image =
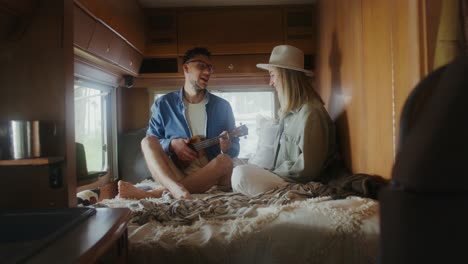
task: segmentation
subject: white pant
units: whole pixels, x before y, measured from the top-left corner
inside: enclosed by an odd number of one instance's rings
[[[245,165],[241,165],[234,167],[231,178],[231,183],[233,191],[243,193],[244,195],[251,196],[270,190],[274,188],[283,186],[289,184],[287,182],[277,175],[269,171],[252,164],[247,164]]]

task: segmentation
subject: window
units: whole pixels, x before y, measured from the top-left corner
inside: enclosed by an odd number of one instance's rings
[[[216,91],[217,90],[210,92],[225,99],[231,104],[236,122],[236,126],[243,124],[247,126],[249,134],[246,138],[242,137],[240,140],[240,149],[239,158],[248,159],[255,153],[258,140],[258,136],[256,133],[256,119],[258,115],[262,115],[266,117],[273,118],[275,115],[275,96],[274,91],[270,90],[252,91],[239,90],[231,91]],[[154,100],[165,93],[154,91]]]
[[[89,176],[98,172],[107,172],[109,169],[109,148],[110,138],[112,134],[110,125],[112,119],[110,115],[111,103],[111,95],[112,87],[98,85],[94,83],[81,80],[76,80],[74,85],[75,99],[75,141],[84,145],[87,169]]]
[[[246,138],[240,138],[240,149],[239,158],[243,158],[248,159],[255,153],[259,136],[256,133],[256,118],[258,115],[262,115],[266,117],[273,118],[275,113],[274,92],[270,91],[240,92],[239,91],[233,92],[225,91],[227,92],[213,91],[213,94],[217,95],[227,100],[231,104],[236,122],[236,126],[243,124],[247,126],[249,134]]]

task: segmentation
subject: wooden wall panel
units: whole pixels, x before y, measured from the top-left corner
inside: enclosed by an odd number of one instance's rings
[[[0,120],[18,119],[23,120],[52,120],[59,124],[58,136],[49,142],[41,142],[42,147],[47,149],[49,154],[66,158],[62,171],[63,180],[61,188],[50,189],[48,175],[42,175],[41,183],[35,192],[30,193],[31,197],[38,197],[43,196],[49,199],[47,205],[52,207],[65,205],[76,206],[76,190],[74,140],[74,130],[73,71],[73,2],[69,0],[52,0],[39,2],[29,25],[18,39],[11,43],[2,43],[0,51],[0,79],[2,84],[0,90]],[[14,183],[2,182],[12,190],[24,188],[24,183],[29,182],[27,178],[23,178]],[[35,166],[17,168],[18,174],[36,176]],[[36,207],[38,203],[24,204],[17,203],[17,207]],[[23,184],[14,184],[21,181]],[[1,175],[6,172],[2,170]],[[7,198],[1,196],[2,200]]]
[[[393,145],[393,90],[392,83],[393,73],[391,23],[390,2],[393,0],[386,1],[362,0],[363,32],[363,60],[362,64],[363,78],[363,87],[364,91],[362,104],[365,104],[366,110],[361,112],[361,118],[364,117],[367,128],[362,130],[361,136],[365,136],[367,144],[364,151],[367,156],[364,166],[367,173],[374,173],[382,175],[389,175],[393,164],[393,156],[394,152]]]
[[[412,88],[420,79],[424,66],[423,45],[421,36],[424,32],[421,20],[422,5],[420,0],[352,0],[348,1],[330,0],[318,1],[320,18],[319,27],[319,46],[317,79],[318,89],[327,104],[327,108],[336,122],[339,142],[346,162],[353,172],[361,172],[381,175],[390,179],[396,150],[399,117],[402,106]]]
[[[360,168],[366,159],[356,159],[351,155],[351,151],[357,152],[365,155],[366,140],[362,136],[363,131],[366,131],[367,120],[365,116],[366,110],[364,91],[362,84],[362,68],[355,65],[362,65],[363,56],[362,37],[362,13],[360,1],[348,1],[345,3],[336,3],[338,10],[336,31],[332,45],[332,54],[337,53],[331,56],[335,60],[333,68],[336,76],[332,78],[332,97],[329,102],[331,113],[335,118],[338,131],[344,131],[339,134],[339,143],[342,147],[343,155],[348,158],[347,161],[348,166]],[[347,15],[350,11],[353,15],[351,16]],[[333,50],[338,48],[338,52]]]
[[[38,7],[39,11],[31,23],[31,25],[21,37],[19,41],[7,46],[2,46],[0,59],[1,65],[0,78],[2,82],[0,101],[0,119],[14,119],[65,120],[64,57],[63,42],[61,32],[63,23],[62,18],[56,14],[57,10],[53,6],[46,6],[42,5]]]
[[[123,88],[118,88],[119,116],[118,129],[119,133],[126,132],[148,126],[149,116],[149,94],[147,89]]]
[[[331,54],[332,38],[337,35],[336,30],[335,20],[337,16],[335,8],[334,8],[336,0],[320,1],[319,10],[319,29],[318,34],[319,44],[318,42],[319,50],[316,58],[317,62],[315,74],[318,76],[317,81],[316,90],[319,92],[326,103],[329,101],[331,90],[331,76],[333,72],[331,68],[332,61]]]
[[[394,100],[395,122],[395,140],[397,147],[399,138],[398,134],[401,112],[406,99],[409,94],[423,76],[424,72],[424,63],[425,57],[421,55],[424,50],[423,42],[421,45],[414,45],[420,42],[423,26],[420,11],[422,7],[419,1],[395,0],[392,4],[392,17],[396,17],[399,19],[393,19],[392,33],[393,38],[394,74]]]

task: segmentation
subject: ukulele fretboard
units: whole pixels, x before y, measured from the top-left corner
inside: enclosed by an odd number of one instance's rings
[[[209,147],[215,145],[219,142],[219,138],[222,136],[217,136],[217,137],[205,140],[197,143],[193,143],[192,145],[194,148],[194,149],[198,151]]]
[[[240,136],[245,136],[248,134],[248,130],[246,126],[245,125],[241,125],[241,126],[226,134],[220,135],[216,137],[191,144],[193,148],[197,151],[207,148],[214,145],[218,144],[221,137],[232,138],[236,138]]]

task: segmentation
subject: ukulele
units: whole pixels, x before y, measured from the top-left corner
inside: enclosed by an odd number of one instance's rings
[[[189,139],[188,145],[193,149],[199,153],[199,159],[206,154],[203,150],[214,145],[218,144],[220,138],[235,138],[249,135],[248,134],[248,129],[245,124],[235,128],[229,133],[220,135],[216,137],[204,140],[202,140],[203,138],[199,136],[195,136]],[[178,159],[176,155],[173,156],[174,161],[178,168],[185,169],[190,166],[191,162],[196,162],[196,160],[189,162]]]

